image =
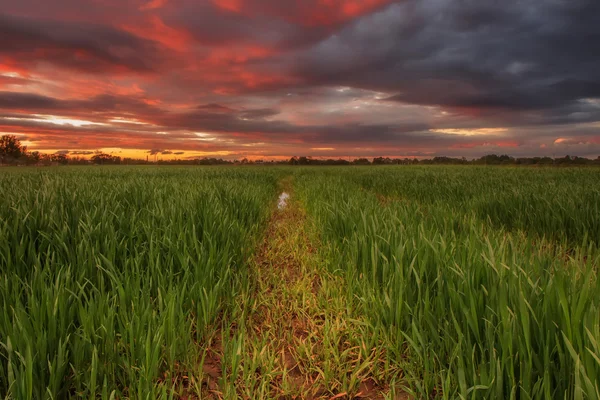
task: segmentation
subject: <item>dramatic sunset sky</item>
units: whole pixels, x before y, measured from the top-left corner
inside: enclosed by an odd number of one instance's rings
[[[321,157],[429,157],[438,155],[476,157],[490,153],[524,156],[600,155],[600,0],[35,0],[0,0],[0,132],[15,134],[31,149],[85,156],[99,150],[126,157],[159,154],[161,158],[210,156],[229,158],[280,158],[295,155]]]

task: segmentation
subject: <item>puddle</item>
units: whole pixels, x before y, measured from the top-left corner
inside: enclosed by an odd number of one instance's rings
[[[282,193],[281,193],[279,197],[278,208],[279,210],[283,209],[287,206],[287,202],[289,198],[290,197],[288,193],[284,192]]]

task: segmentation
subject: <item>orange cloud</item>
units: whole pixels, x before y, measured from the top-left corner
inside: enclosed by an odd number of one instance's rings
[[[9,57],[4,57],[4,61],[0,63],[0,74],[18,74],[19,77],[25,78],[29,78],[29,71],[25,68],[21,67],[17,61],[7,58]]]

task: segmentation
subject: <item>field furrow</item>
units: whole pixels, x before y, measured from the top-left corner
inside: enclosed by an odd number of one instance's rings
[[[357,316],[342,289],[345,285],[340,278],[327,272],[317,250],[318,244],[301,203],[295,198],[291,176],[281,181],[281,191],[291,195],[286,206],[274,211],[267,229],[265,238],[254,259],[250,271],[250,284],[237,301],[238,307],[224,328],[221,365],[223,374],[218,395],[227,398],[289,398],[304,399],[347,398],[381,399],[390,394],[389,379],[392,374],[384,374],[382,349],[377,342],[368,338],[365,320]]]

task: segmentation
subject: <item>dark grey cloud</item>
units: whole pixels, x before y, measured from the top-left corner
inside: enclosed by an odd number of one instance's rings
[[[86,72],[105,72],[111,68],[123,68],[137,72],[151,72],[154,68],[153,64],[158,61],[158,46],[153,42],[148,41],[109,26],[78,22],[57,21],[38,18],[29,18],[4,15],[0,15],[0,55],[4,54],[19,63],[25,65],[30,65],[45,61],[59,66]]]
[[[263,119],[275,116],[281,112],[277,109],[267,108],[261,108],[263,109],[258,109],[244,110],[239,113],[239,117],[243,119],[253,119],[251,120]]]
[[[146,117],[148,121],[161,127],[142,125],[109,126],[97,125],[75,126],[66,124],[59,127],[66,132],[85,132],[89,134],[117,133],[135,135],[153,135],[157,129],[173,131],[186,131],[182,138],[195,137],[191,132],[218,132],[221,138],[235,138],[244,142],[246,136],[250,142],[257,135],[266,140],[276,140],[283,141],[293,138],[307,143],[394,142],[404,142],[403,137],[408,141],[418,139],[413,134],[426,131],[431,127],[423,123],[399,123],[395,124],[355,123],[328,125],[305,124],[301,126],[276,118],[279,113],[278,109],[267,108],[234,110],[230,108],[216,105],[198,107],[186,112],[172,112],[149,106],[142,102],[124,97],[114,96],[98,96],[89,100],[77,101],[65,101],[43,96],[8,92],[0,92],[0,108],[13,109],[21,109],[25,108],[34,113],[54,112],[65,113],[72,117],[85,114],[91,111],[116,117],[133,112]],[[0,115],[0,125],[34,128],[58,129],[51,121],[40,120],[34,115],[13,113]],[[151,154],[162,153],[164,149],[151,149]],[[419,141],[428,140],[423,135]],[[170,138],[178,135],[169,134]]]
[[[58,129],[63,140],[70,136],[75,149],[86,137],[95,138],[92,147],[136,146],[161,144],[162,148],[154,147],[147,153],[169,155],[175,152],[164,148],[209,151],[231,150],[245,144],[266,143],[287,146],[292,143],[310,148],[339,148],[340,155],[347,151],[352,155],[390,154],[398,154],[425,148],[435,149],[446,148],[448,152],[438,151],[437,155],[498,151],[522,154],[523,150],[518,150],[514,147],[528,144],[526,138],[536,137],[551,143],[558,137],[566,137],[558,152],[567,151],[573,154],[591,154],[600,147],[593,143],[593,138],[598,136],[598,129],[575,128],[571,130],[550,129],[539,131],[540,122],[547,123],[546,118],[537,111],[532,114],[520,114],[519,124],[512,131],[487,134],[484,137],[450,134],[439,128],[477,128],[482,126],[468,119],[443,121],[436,123],[398,121],[394,123],[358,122],[327,124],[309,124],[297,125],[285,120],[277,119],[279,110],[270,108],[236,110],[226,106],[210,105],[191,108],[188,112],[170,112],[153,106],[148,117],[154,125],[91,125],[81,126],[63,125],[59,127],[48,121],[44,121],[35,116],[12,113],[0,115],[0,128],[7,127],[12,130],[20,127],[48,133],[43,138],[48,141]],[[106,111],[112,116],[115,109],[127,115],[131,109],[146,107],[145,103],[124,99],[104,96],[79,103],[54,99],[47,97],[16,96],[12,93],[0,94],[0,104],[11,104],[18,108],[29,105],[31,111],[47,111],[72,112],[75,105]],[[353,96],[346,96],[349,91],[361,101],[361,91],[345,90],[339,93],[352,101]],[[570,122],[585,122],[591,119],[575,112]],[[193,132],[211,132],[207,142],[205,136],[198,136]],[[509,143],[509,149],[493,143]],[[167,134],[156,135],[157,130],[167,131]],[[99,146],[98,141],[106,144]],[[590,104],[590,110],[596,109]],[[37,110],[32,105],[42,108]],[[533,147],[526,147],[530,152]]]
[[[559,114],[571,112],[581,99],[600,98],[600,2],[593,0],[559,0],[532,2],[513,0],[497,2],[434,0],[400,2],[354,23],[293,60],[295,73],[307,82],[329,85],[343,85],[396,93],[389,99],[411,104],[431,105],[463,109],[501,110],[516,113],[529,110],[553,110]]]
[[[165,16],[169,23],[181,25],[188,29],[198,41],[207,45],[221,44],[260,43],[266,46],[279,46],[290,43],[296,45],[304,42],[313,43],[324,38],[325,33],[309,33],[307,37],[303,37],[304,30],[287,21],[263,15],[249,18],[242,14],[234,13],[219,9],[209,2],[199,2],[195,1],[185,3]]]
[[[260,132],[264,133],[287,132],[295,132],[294,126],[285,121],[277,120],[266,120],[265,118],[277,115],[278,111],[274,109],[247,109],[243,110],[205,108],[181,113],[164,113],[155,120],[161,125],[173,127],[179,129],[185,129],[197,131],[236,132]]]
[[[152,149],[146,152],[151,155],[159,155],[157,154],[164,155],[178,154],[182,154],[185,152],[174,152],[170,150],[158,149]]]
[[[226,113],[235,111],[232,108],[215,103],[211,103],[209,104],[198,105],[200,106],[196,107],[200,110],[202,110],[210,112],[222,112]]]
[[[198,41],[207,45],[254,44],[285,51],[296,50],[313,45],[326,38],[348,22],[347,18],[341,19],[332,18],[331,13],[339,13],[340,4],[331,3],[331,10],[317,12],[325,3],[318,0],[288,1],[272,0],[246,0],[242,2],[244,10],[233,12],[219,8],[209,1],[175,0],[163,13],[165,20],[170,24],[184,27],[192,33]]]
[[[12,92],[0,91],[0,109],[37,109],[41,110],[54,109],[60,109],[65,105],[60,101],[51,97],[30,93]]]
[[[152,115],[162,112],[159,108],[149,105],[142,100],[133,96],[121,96],[105,94],[92,97],[88,99],[80,100],[64,100],[37,94],[17,92],[0,91],[0,109],[11,110],[26,110],[29,112],[51,112],[69,111],[70,116],[79,114],[88,115],[91,113],[114,113],[133,114],[141,116],[148,115]]]

